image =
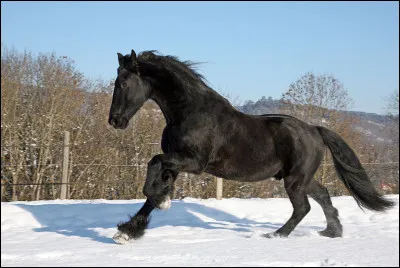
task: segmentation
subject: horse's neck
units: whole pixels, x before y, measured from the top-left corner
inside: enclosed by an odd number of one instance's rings
[[[195,103],[193,103],[193,94],[186,92],[182,92],[176,88],[172,89],[167,89],[165,88],[161,90],[157,90],[152,98],[158,105],[162,111],[166,120],[167,124],[176,123],[184,119],[190,111],[194,109]]]
[[[168,70],[163,69],[150,64],[144,70],[143,74],[152,80],[153,94],[152,99],[157,103],[162,111],[167,122],[167,124],[177,122],[183,120],[192,113],[197,111],[199,107],[206,105],[210,107],[217,106],[221,107],[221,105],[227,106],[228,110],[233,108],[228,101],[206,85],[200,80],[197,83],[192,81],[188,83],[180,79],[176,79],[175,75],[171,75]]]
[[[169,124],[174,121],[174,117],[176,117],[174,111],[169,107],[168,102],[164,99],[156,95],[151,98],[157,103],[163,114],[167,124]]]
[[[203,106],[206,104],[211,106],[213,101],[217,105],[221,105],[221,103],[225,103],[228,106],[232,107],[227,100],[214,91],[202,85],[197,88],[188,88],[179,90],[175,89],[163,89],[162,93],[159,90],[154,94],[152,98],[159,106],[163,113],[166,120],[167,124],[173,123],[177,123],[183,120],[187,117],[192,113],[198,111],[197,107]],[[171,94],[165,94],[165,92],[169,93]]]

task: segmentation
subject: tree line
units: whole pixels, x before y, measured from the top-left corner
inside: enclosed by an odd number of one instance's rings
[[[124,199],[145,198],[141,191],[145,180],[147,163],[155,154],[161,153],[160,143],[162,131],[165,126],[165,120],[158,106],[152,101],[147,102],[131,121],[129,127],[123,131],[113,129],[107,122],[113,87],[113,80],[89,79],[78,70],[73,60],[67,57],[60,57],[53,53],[44,53],[34,56],[29,52],[19,52],[2,45],[1,64],[1,167],[2,201],[54,199],[59,198],[62,173],[63,131],[70,131],[69,199]],[[327,126],[339,133],[360,157],[361,162],[398,162],[398,115],[392,115],[392,130],[393,142],[373,147],[363,139],[362,135],[351,127],[358,118],[343,112],[351,102],[343,85],[331,75],[316,75],[312,73],[307,73],[289,86],[279,102],[273,101],[277,112],[293,115],[309,123]],[[257,197],[285,197],[282,182],[269,179],[263,182],[247,183],[224,181],[223,197],[238,197],[242,198]],[[199,175],[180,173],[176,183],[176,198],[192,197],[201,198],[215,198],[215,177],[204,173]],[[386,193],[398,193],[398,164],[393,166],[365,167],[377,187]],[[347,194],[346,190],[336,177],[329,152],[315,178],[322,181],[334,196]],[[379,186],[383,180],[389,186],[384,189]]]

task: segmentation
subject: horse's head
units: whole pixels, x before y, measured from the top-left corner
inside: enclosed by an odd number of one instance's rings
[[[130,55],[123,56],[123,55],[117,52],[119,65],[117,79],[116,77],[111,107],[110,106],[109,120],[109,124],[118,129],[124,129],[127,127],[130,120],[146,101],[150,98],[151,90],[149,84],[142,80],[140,76],[139,67],[136,56],[136,54],[133,49]]]

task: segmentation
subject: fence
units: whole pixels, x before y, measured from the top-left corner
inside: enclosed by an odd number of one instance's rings
[[[28,185],[32,186],[37,185],[45,185],[53,187],[57,185],[61,186],[59,198],[62,199],[68,199],[70,196],[70,186],[74,184],[70,182],[69,178],[70,158],[69,150],[70,144],[70,137],[69,132],[65,131],[64,133],[63,148],[62,176],[61,182],[52,182],[47,184],[41,183],[1,183],[1,189],[2,201],[3,199],[3,186],[18,186]],[[134,164],[119,165],[101,164],[84,164],[74,163],[73,166],[83,166],[88,165],[95,166],[120,167],[131,167],[142,168],[146,166],[137,162]],[[215,197],[218,199],[222,199],[223,193],[223,179],[221,178],[214,177],[215,183]],[[399,162],[375,162],[373,163],[361,163],[365,166],[380,165],[380,166],[387,165],[396,165],[398,166]],[[334,166],[333,164],[323,163],[323,173],[326,173],[326,167]],[[58,165],[56,164],[48,164],[51,165]],[[157,143],[151,143],[154,144],[159,144]],[[398,167],[397,171],[398,174]]]
[[[76,184],[76,183],[70,181],[70,170],[71,166],[75,167],[80,166],[96,166],[119,167],[134,167],[139,168],[147,167],[147,165],[139,164],[138,162],[132,165],[128,164],[124,165],[106,164],[88,164],[76,163],[72,164],[70,160],[70,133],[67,131],[65,131],[63,141],[62,166],[61,164],[62,171],[61,182],[39,183],[5,183],[1,182],[1,197],[3,202],[3,195],[4,191],[3,187],[12,186],[48,186],[52,187],[56,186],[60,186],[59,197],[61,199],[68,199],[70,196],[70,186]],[[222,196],[222,178],[215,178],[216,182],[216,198],[221,200]],[[33,165],[4,165],[4,167],[28,167],[28,166],[36,168],[42,166],[50,167],[52,166],[57,168],[60,166],[57,164],[48,164],[44,165],[37,164]],[[157,145],[160,143],[154,143],[147,143],[153,145]],[[124,185],[127,182],[123,182]]]

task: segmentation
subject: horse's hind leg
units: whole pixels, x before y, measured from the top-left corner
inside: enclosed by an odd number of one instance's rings
[[[312,179],[307,189],[307,194],[311,196],[316,202],[321,205],[327,221],[327,228],[324,230],[319,232],[320,235],[329,237],[333,238],[342,236],[342,226],[340,222],[338,217],[338,213],[337,209],[332,206],[331,199],[328,192],[326,188],[316,181]]]
[[[273,233],[263,235],[266,237],[270,238],[278,236],[283,237],[287,237],[295,228],[311,209],[310,205],[308,201],[306,192],[308,183],[310,179],[306,177],[302,176],[290,176],[284,179],[284,183],[286,191],[291,202],[293,207],[293,212],[289,220],[279,229]]]

